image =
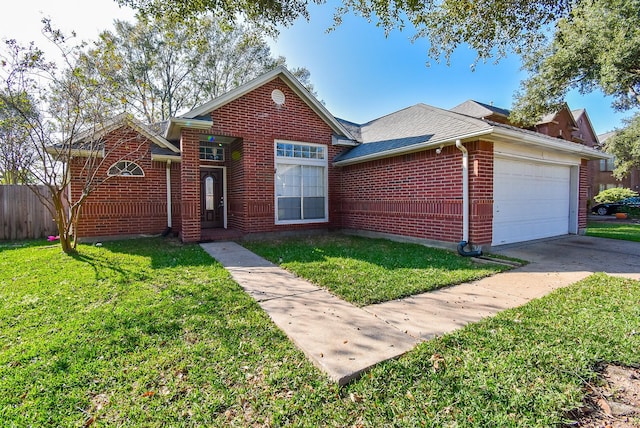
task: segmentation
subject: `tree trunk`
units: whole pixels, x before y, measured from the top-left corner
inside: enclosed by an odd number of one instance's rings
[[[58,228],[60,244],[64,253],[69,254],[75,254],[77,251],[75,247],[75,240],[72,244],[70,231],[71,219],[67,219],[67,215],[65,209],[62,198],[62,193],[64,189],[52,193],[52,197],[55,211],[54,218]]]

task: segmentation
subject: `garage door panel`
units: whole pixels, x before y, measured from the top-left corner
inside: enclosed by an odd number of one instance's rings
[[[569,229],[570,173],[570,167],[562,165],[546,164],[528,161],[496,158],[494,165],[494,192],[493,245],[498,245],[567,234]]]
[[[554,236],[562,235],[567,233],[566,229],[558,226],[558,219],[550,219],[548,222],[544,223],[537,221],[521,221],[518,223],[506,223],[500,226],[503,227],[502,236],[509,237],[517,236],[517,240],[506,239],[500,244],[495,243],[492,245],[498,245],[516,242],[520,242]],[[540,233],[541,227],[544,231],[544,233]]]

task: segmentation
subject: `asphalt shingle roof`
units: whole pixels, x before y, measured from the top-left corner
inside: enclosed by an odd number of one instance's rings
[[[361,144],[335,158],[335,162],[350,160],[382,153],[423,143],[445,141],[456,137],[481,131],[491,127],[487,122],[461,114],[423,104],[418,104],[359,126],[359,133],[361,137]]]
[[[603,144],[610,138],[614,135],[615,135],[616,131],[609,131],[609,132],[602,134],[601,134],[597,136],[599,144]]]
[[[461,104],[450,109],[450,111],[478,118],[483,118],[491,115],[496,114],[507,117],[511,114],[509,110],[482,103],[474,100],[467,100]]]
[[[349,132],[354,139],[358,142],[362,143],[361,129],[361,125],[356,124],[354,123],[340,118],[336,118]]]
[[[161,147],[155,144],[151,144],[151,153],[155,155],[176,156],[180,156],[180,154],[173,151],[167,148]]]

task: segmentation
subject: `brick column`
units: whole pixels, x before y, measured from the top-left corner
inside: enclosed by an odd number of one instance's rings
[[[469,185],[470,207],[470,239],[474,244],[483,245],[491,244],[492,240],[493,206],[493,165],[494,161],[493,150],[493,144],[485,141],[478,141],[467,144],[469,152]]]
[[[181,191],[182,195],[181,212],[181,238],[183,242],[196,242],[200,240],[201,235],[200,212],[200,197],[199,138],[199,134],[192,130],[182,128],[181,141],[182,160],[181,165]]]
[[[578,221],[578,234],[583,234],[586,232],[587,222],[587,192],[589,184],[589,177],[588,162],[586,159],[582,159],[579,169],[579,184]]]

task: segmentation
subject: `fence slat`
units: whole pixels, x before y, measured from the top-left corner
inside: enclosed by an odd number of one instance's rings
[[[0,240],[10,240],[37,239],[46,237],[50,235],[58,235],[57,228],[49,212],[29,187],[20,185],[0,185]],[[50,195],[49,190],[44,186],[38,186],[39,192],[44,195]]]

